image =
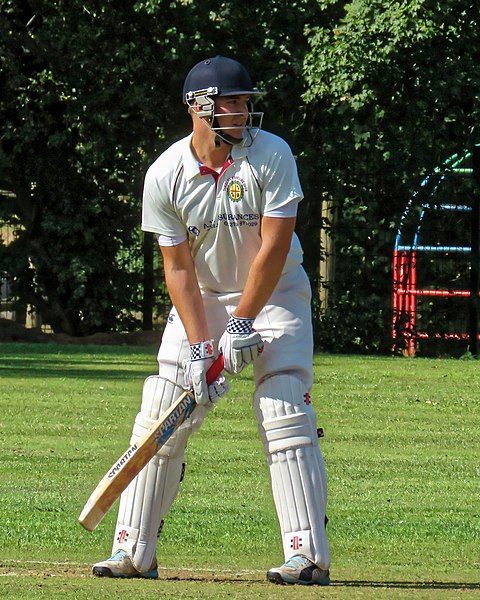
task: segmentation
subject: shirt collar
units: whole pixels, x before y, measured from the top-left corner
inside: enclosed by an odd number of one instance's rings
[[[186,144],[183,153],[183,159],[184,171],[186,179],[190,180],[200,173],[199,168],[199,164],[191,148],[192,133],[186,138]],[[230,153],[234,161],[243,158],[247,155],[247,149],[243,146],[233,145]]]

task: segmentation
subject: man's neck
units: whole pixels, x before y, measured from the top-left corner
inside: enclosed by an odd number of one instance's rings
[[[217,169],[222,167],[230,154],[232,146],[225,143],[224,141],[220,140],[220,144],[215,144],[215,136],[196,136],[194,131],[191,142],[192,151],[200,163],[212,169]]]

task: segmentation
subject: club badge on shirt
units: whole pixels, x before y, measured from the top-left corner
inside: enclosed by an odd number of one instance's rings
[[[244,197],[247,190],[247,186],[245,181],[238,177],[232,177],[225,182],[225,189],[227,194],[227,198],[233,202],[238,202]]]

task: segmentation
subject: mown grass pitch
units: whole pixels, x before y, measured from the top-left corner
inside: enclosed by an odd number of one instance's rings
[[[480,487],[480,380],[477,361],[468,360],[316,355],[312,398],[326,437],[321,441],[329,476],[329,534],[332,552],[332,585],[328,590],[279,587],[265,583],[265,570],[282,561],[278,531],[270,491],[268,474],[251,407],[251,370],[232,380],[232,393],[221,402],[189,444],[186,475],[179,497],[165,525],[158,549],[161,578],[157,581],[114,581],[93,579],[89,574],[90,564],[109,555],[116,506],[92,534],[77,525],[78,513],[101,476],[128,444],[132,422],[139,406],[143,378],[156,371],[155,348],[107,347],[0,343],[0,597],[11,598],[233,598],[480,598]]]

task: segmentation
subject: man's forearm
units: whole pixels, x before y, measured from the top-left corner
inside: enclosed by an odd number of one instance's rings
[[[174,281],[170,280],[170,284],[166,275],[167,288],[172,302],[175,307],[184,326],[190,344],[196,343],[210,338],[203,303],[200,292],[197,285],[192,285],[190,281],[185,281],[187,277],[177,272]]]
[[[262,245],[256,257],[251,266],[245,287],[235,312],[236,317],[255,318],[268,301],[276,286],[281,276],[290,247],[295,223],[295,218],[264,218],[262,222]]]
[[[235,311],[236,317],[251,318],[255,318],[265,305],[273,292],[280,278],[284,263],[284,261],[279,264],[273,264],[267,257],[257,256],[257,258],[251,267],[246,285]]]
[[[182,245],[168,248],[162,247],[164,261],[164,268],[166,285],[172,302],[175,307],[184,326],[190,344],[192,344],[209,339],[209,331],[202,298],[197,279],[194,264],[188,246]]]

